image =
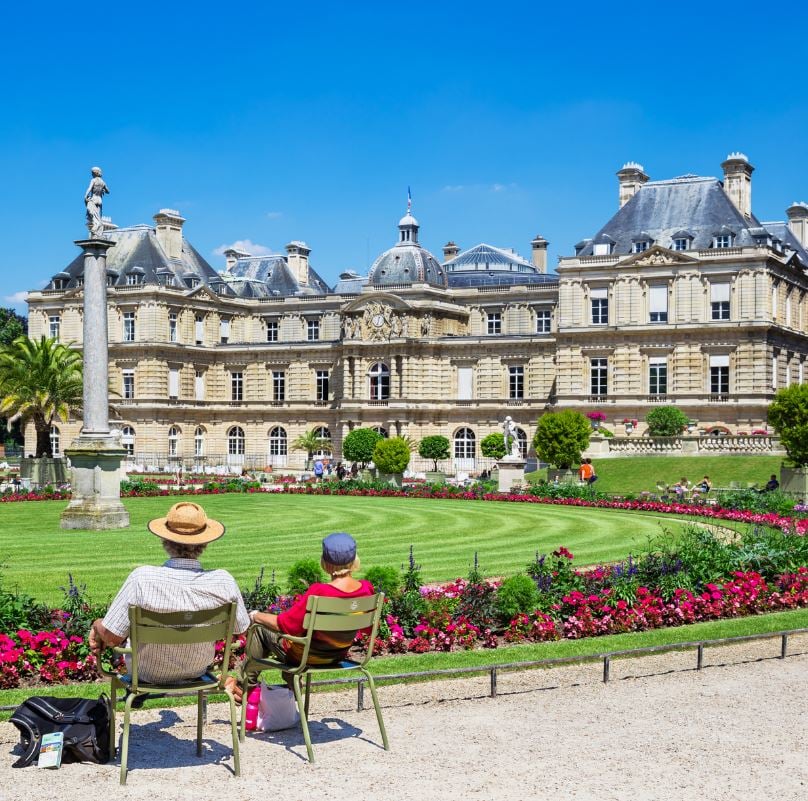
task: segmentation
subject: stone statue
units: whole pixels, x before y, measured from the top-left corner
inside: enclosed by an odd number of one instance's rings
[[[86,223],[91,239],[103,239],[102,205],[103,201],[103,195],[110,192],[102,176],[102,170],[98,167],[93,167],[91,171],[92,177],[85,195],[86,215]]]
[[[393,314],[391,320],[391,335],[394,337],[400,337],[403,332],[403,324],[401,319],[399,315]]]
[[[516,425],[510,416],[506,416],[503,425],[503,435],[506,454],[506,458],[521,458]]]
[[[420,328],[422,337],[429,336],[431,324],[431,315],[427,314],[422,319]]]

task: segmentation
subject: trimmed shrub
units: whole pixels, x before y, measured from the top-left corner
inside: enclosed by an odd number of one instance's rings
[[[560,412],[543,414],[539,419],[533,442],[536,452],[540,459],[562,469],[567,469],[580,462],[582,452],[588,447],[591,427],[586,417],[578,411],[565,410]]]
[[[793,464],[798,467],[808,466],[808,384],[798,384],[777,391],[768,411],[768,420],[780,437],[781,442]]]
[[[375,445],[372,455],[372,459],[377,468],[381,473],[394,474],[403,473],[409,463],[411,453],[408,443],[400,436],[387,439],[381,438]]]
[[[647,414],[646,419],[649,435],[654,437],[671,436],[679,436],[688,424],[689,419],[679,408],[672,406],[660,406],[653,409]]]
[[[515,617],[520,614],[528,614],[536,610],[539,600],[539,594],[536,584],[532,578],[524,574],[517,574],[504,580],[497,591],[496,606],[500,621],[503,625],[507,625]]]
[[[287,576],[287,594],[294,596],[299,595],[305,592],[311,584],[325,581],[326,577],[322,569],[318,560],[309,558],[296,561],[289,570]]]
[[[438,470],[437,464],[438,460],[450,459],[450,444],[449,439],[441,435],[435,435],[423,438],[418,447],[418,453],[423,458],[433,460],[434,472]]]
[[[365,572],[364,578],[372,584],[376,592],[383,592],[387,598],[391,599],[397,596],[401,590],[403,584],[403,580],[400,571],[392,566],[373,566]]]
[[[505,456],[506,452],[503,433],[498,432],[494,432],[481,439],[480,446],[482,455],[489,458],[501,459]]]
[[[344,458],[352,462],[358,462],[364,467],[372,460],[375,447],[378,441],[383,439],[379,433],[369,428],[358,428],[351,431],[346,437],[342,446],[342,451]]]

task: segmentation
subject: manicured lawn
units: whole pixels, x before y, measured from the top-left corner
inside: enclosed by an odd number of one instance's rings
[[[596,460],[594,464],[599,478],[595,486],[599,491],[617,494],[631,493],[638,494],[643,491],[656,492],[656,482],[661,481],[673,484],[684,476],[695,484],[705,475],[709,475],[715,487],[729,487],[731,481],[739,482],[745,487],[748,481],[763,485],[772,473],[778,474],[783,456],[756,456],[702,456],[684,457],[660,456],[615,458]],[[542,470],[527,476],[535,480],[546,477],[546,471]]]
[[[476,550],[485,575],[508,575],[523,569],[537,550],[546,554],[564,544],[576,555],[576,565],[618,560],[661,533],[662,526],[675,531],[682,525],[676,519],[618,511],[542,505],[449,500],[285,495],[275,494],[231,495],[204,495],[200,500],[210,516],[222,520],[228,529],[223,539],[212,544],[203,560],[205,566],[228,568],[242,585],[251,584],[261,567],[277,571],[284,584],[286,571],[296,559],[319,556],[321,538],[332,531],[347,531],[357,538],[364,568],[380,564],[402,566],[413,543],[424,581],[448,580],[467,574]],[[133,566],[163,561],[159,540],[146,529],[147,520],[166,514],[171,498],[136,498],[125,500],[132,522],[131,529],[105,532],[61,531],[58,524],[64,502],[26,502],[0,505],[0,562],[5,586],[16,584],[39,599],[57,604],[69,573],[88,588],[91,598],[103,602],[115,592]]]

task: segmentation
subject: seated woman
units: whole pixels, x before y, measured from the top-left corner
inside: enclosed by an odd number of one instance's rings
[[[257,611],[250,611],[251,622],[260,624],[249,639],[248,657],[261,659],[269,657],[293,666],[300,664],[302,647],[281,638],[281,633],[299,637],[305,633],[303,626],[308,598],[312,596],[343,598],[370,596],[374,594],[374,589],[370,581],[353,579],[351,573],[360,569],[355,540],[347,533],[335,533],[326,537],[322,542],[321,566],[331,578],[330,583],[314,583],[302,594],[297,597],[292,607],[278,615]],[[355,632],[320,632],[313,638],[307,664],[322,665],[335,664],[344,659],[355,637]],[[237,702],[241,701],[242,689],[235,677],[229,677],[226,684],[232,691]],[[247,675],[249,687],[255,686],[259,679],[259,672],[251,670]]]
[[[691,496],[693,500],[697,499],[700,495],[709,493],[712,488],[712,482],[706,474],[701,481],[693,487]]]

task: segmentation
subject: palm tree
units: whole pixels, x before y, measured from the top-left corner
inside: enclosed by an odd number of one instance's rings
[[[291,446],[293,450],[306,451],[307,455],[307,465],[310,465],[314,453],[326,447],[330,447],[330,440],[322,437],[317,434],[317,428],[306,432],[293,441]]]
[[[71,412],[81,412],[83,390],[81,354],[65,345],[43,335],[39,341],[31,340],[24,336],[19,337],[10,344],[0,347],[0,413],[9,415],[8,426],[17,421],[32,420],[36,433],[36,457],[52,456],[50,433],[52,424],[55,419],[66,421]]]

